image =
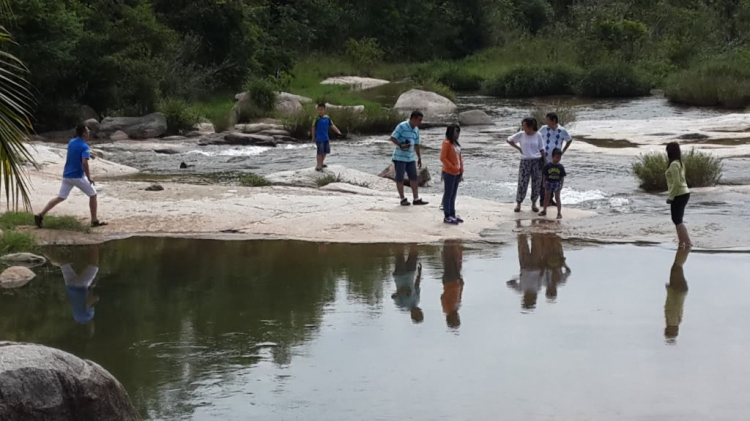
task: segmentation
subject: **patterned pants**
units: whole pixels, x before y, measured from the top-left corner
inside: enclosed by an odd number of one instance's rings
[[[522,159],[520,163],[518,184],[516,202],[520,204],[525,200],[530,179],[532,182],[532,192],[531,199],[535,204],[539,198],[539,194],[542,183],[542,168],[541,159]]]

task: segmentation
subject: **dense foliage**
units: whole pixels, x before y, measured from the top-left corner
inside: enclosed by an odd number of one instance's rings
[[[723,165],[721,160],[712,155],[698,151],[692,150],[683,155],[682,159],[685,169],[687,183],[690,188],[699,187],[713,187],[722,179]],[[668,164],[667,154],[653,152],[640,156],[632,166],[633,173],[639,181],[641,188],[649,192],[663,192],[668,190],[666,175]]]
[[[382,63],[439,63],[425,68],[435,80],[456,90],[475,90],[486,80],[501,95],[540,95],[556,89],[568,93],[577,88],[592,95],[635,95],[650,87],[669,87],[670,98],[683,102],[737,107],[749,104],[748,96],[715,84],[725,75],[746,86],[747,74],[738,57],[746,56],[750,35],[750,0],[428,0],[127,0],[13,0],[13,15],[5,24],[19,44],[11,50],[31,68],[30,81],[37,89],[36,123],[38,129],[67,126],[82,117],[80,107],[86,105],[103,115],[141,114],[155,110],[160,101],[170,99],[189,101],[204,99],[217,92],[236,93],[251,79],[266,80],[270,76],[286,81],[295,77],[295,60],[313,55],[336,56],[348,64],[339,67],[375,76]],[[562,88],[549,89],[549,82],[527,70],[540,67],[564,72],[553,77],[576,76],[576,86],[564,81]],[[610,91],[604,89],[614,81],[625,85]]]

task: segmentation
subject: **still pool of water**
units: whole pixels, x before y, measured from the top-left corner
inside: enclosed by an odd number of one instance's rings
[[[89,248],[50,249],[47,253],[55,264],[36,270],[41,275],[21,290],[0,292],[0,340],[29,341],[57,347],[101,364],[124,384],[144,418],[158,420],[490,420],[738,420],[750,413],[746,392],[750,383],[750,365],[746,356],[750,337],[745,321],[750,315],[750,259],[744,254],[677,253],[660,247],[596,246],[564,242],[553,236],[521,235],[515,244],[498,246],[452,243],[434,246],[320,244],[277,241],[228,242],[179,239],[129,239]]]

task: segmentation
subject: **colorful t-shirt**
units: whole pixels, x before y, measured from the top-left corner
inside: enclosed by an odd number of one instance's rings
[[[559,124],[557,129],[553,130],[549,126],[545,125],[539,130],[539,134],[541,135],[544,142],[546,157],[547,155],[547,162],[551,162],[554,149],[558,149],[562,150],[565,142],[570,142],[572,139],[567,130]]]
[[[84,172],[82,160],[85,159],[90,159],[90,148],[86,141],[79,137],[77,137],[69,141],[66,160],[63,177],[66,178],[81,178],[84,176]]]
[[[549,161],[543,168],[542,175],[549,181],[557,182],[561,181],[567,175],[564,166],[561,164],[555,164]]]
[[[411,145],[405,151],[398,147],[395,150],[393,154],[393,161],[409,162],[416,162],[416,155],[413,147],[420,144],[420,136],[418,127],[411,127],[408,120],[399,124],[391,135],[391,137],[397,140],[400,145],[407,144]]]
[[[329,135],[329,130],[333,123],[331,119],[327,114],[322,117],[318,116],[315,120],[314,127],[315,125],[315,138],[316,142],[326,142],[330,140]]]

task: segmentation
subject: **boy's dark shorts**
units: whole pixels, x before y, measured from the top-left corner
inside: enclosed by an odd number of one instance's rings
[[[416,162],[412,161],[413,162],[397,161],[393,161],[395,168],[395,176],[396,182],[403,182],[405,172],[408,176],[409,180],[417,180],[418,178]]]
[[[326,141],[322,142],[316,142],[317,144],[317,155],[320,156],[324,156],[330,154],[331,150],[330,149],[330,141]]]

